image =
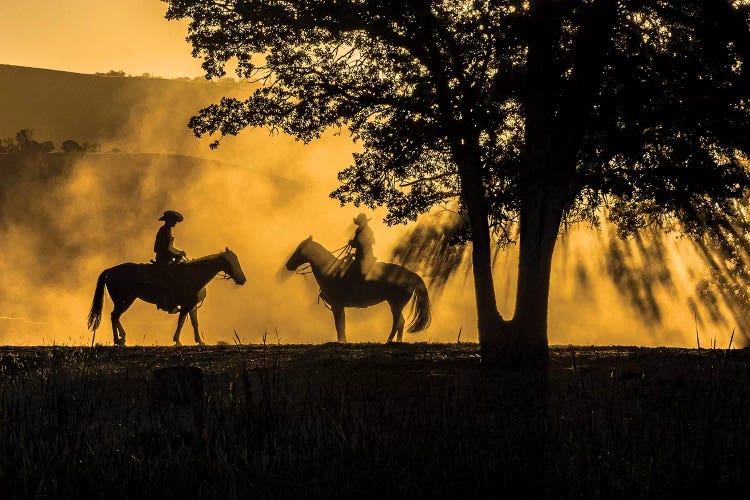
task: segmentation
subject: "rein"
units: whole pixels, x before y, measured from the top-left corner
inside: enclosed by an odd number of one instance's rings
[[[349,244],[344,245],[344,246],[332,251],[331,253],[333,253],[337,258],[341,258],[342,256],[347,254],[350,253],[352,246]]]
[[[305,265],[296,269],[295,268],[295,273],[299,275],[305,276],[309,274],[312,274],[312,267],[310,263],[309,263]]]
[[[351,244],[347,244],[331,252],[338,260],[344,255],[349,253],[351,249]],[[312,274],[312,267],[311,263],[307,263],[306,265],[296,268],[295,271],[296,274],[304,276]]]
[[[351,245],[347,243],[347,244],[339,248],[332,251],[331,254],[333,254],[338,261],[344,256],[351,252]],[[297,268],[295,271],[296,274],[301,275],[306,278],[307,274],[312,274],[312,263],[308,263],[305,265]],[[322,303],[324,307],[331,311],[332,311],[332,308],[328,302],[323,298],[322,294],[322,290],[320,290],[317,301],[318,304]]]

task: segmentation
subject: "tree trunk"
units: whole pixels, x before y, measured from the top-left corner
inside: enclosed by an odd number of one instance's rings
[[[464,168],[460,170],[462,196],[469,219],[471,230],[472,254],[472,265],[477,313],[479,342],[483,353],[486,345],[493,345],[497,351],[505,342],[503,338],[498,331],[503,323],[503,319],[498,312],[497,308],[492,271],[491,246],[491,240],[489,231],[488,212],[482,181],[479,171],[479,156],[475,158],[465,158]]]
[[[487,206],[483,195],[482,182],[476,170],[464,169],[461,173],[462,190],[471,229],[473,275],[482,361],[488,365],[511,365],[531,367],[545,365],[548,353],[547,320],[552,256],[567,199],[567,184],[564,179],[556,179],[555,173],[559,171],[541,167],[536,179],[529,179],[523,195],[520,217],[520,245],[517,289],[515,313],[512,321],[505,321],[498,312],[492,272],[491,247]],[[545,160],[538,158],[539,163]]]
[[[512,320],[510,344],[505,355],[508,362],[519,363],[525,365],[538,365],[546,362],[548,354],[548,343],[547,326],[552,257],[566,202],[566,186],[543,181],[539,183],[532,182],[523,200],[520,217],[520,237],[519,260],[515,312]]]
[[[479,220],[471,218],[472,230],[472,258],[478,318],[478,325],[482,362],[488,365],[542,367],[546,365],[548,354],[547,324],[552,257],[567,199],[565,184],[544,181],[530,183],[523,198],[520,216],[520,245],[515,312],[512,321],[504,321],[497,311],[491,273],[489,228]]]

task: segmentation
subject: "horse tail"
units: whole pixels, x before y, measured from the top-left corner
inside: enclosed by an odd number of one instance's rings
[[[88,328],[91,330],[96,331],[100,324],[103,306],[104,291],[108,276],[107,271],[109,270],[104,270],[100,275],[98,279],[90,311],[88,317]]]
[[[407,331],[413,333],[421,331],[429,327],[431,320],[431,305],[426,285],[420,276],[416,275],[416,284],[413,293],[413,303],[411,313],[412,319]]]

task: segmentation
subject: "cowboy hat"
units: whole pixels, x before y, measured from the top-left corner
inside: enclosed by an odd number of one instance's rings
[[[182,222],[184,219],[182,215],[179,212],[171,210],[168,210],[164,212],[164,214],[157,220],[162,221],[173,220],[177,222]]]
[[[371,218],[365,217],[367,216],[363,213],[358,214],[353,220],[356,225],[362,225],[371,220]]]

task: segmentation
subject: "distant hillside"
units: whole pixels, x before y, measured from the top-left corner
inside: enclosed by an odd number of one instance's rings
[[[220,82],[221,83],[153,78],[100,76],[6,65],[0,65],[0,138],[12,137],[20,128],[33,129],[35,137],[53,141],[57,146],[65,139],[101,143],[104,148],[118,147],[128,150],[194,150],[198,143],[186,126],[189,117],[202,107],[218,100],[223,96],[246,96],[250,91],[249,84]]]

